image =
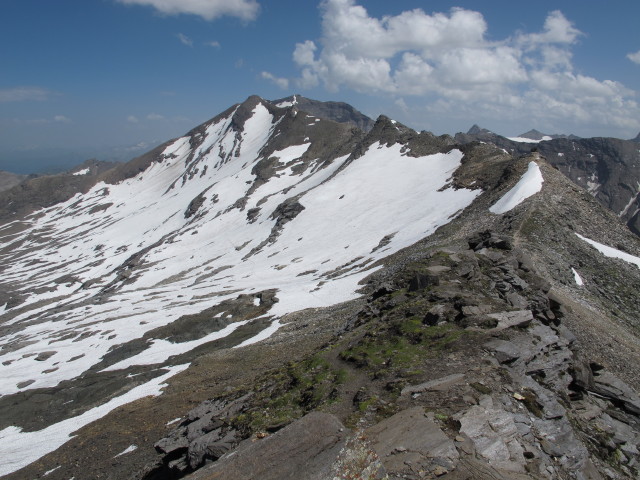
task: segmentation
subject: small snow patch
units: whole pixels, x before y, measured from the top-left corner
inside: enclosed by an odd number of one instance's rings
[[[90,169],[88,168],[86,168],[79,171],[73,173],[74,176],[80,176],[89,174]]]
[[[587,238],[577,233],[576,234],[579,238],[588,243],[597,249],[601,253],[606,256],[610,258],[617,258],[636,265],[640,269],[640,258],[619,250],[594,241]]]
[[[299,102],[294,94],[292,101],[284,101],[277,104],[276,105],[277,107],[282,108],[290,107],[295,105]]]
[[[114,458],[116,458],[120,456],[125,455],[134,451],[137,450],[138,446],[136,445],[131,445],[121,452],[113,457]]]
[[[583,286],[584,284],[584,282],[578,273],[573,267],[572,269],[572,273],[573,271],[575,281],[578,286]]]
[[[543,177],[539,167],[533,160],[528,166],[528,170],[523,175],[516,185],[511,189],[488,210],[495,214],[502,214],[511,210],[528,198],[537,193],[542,189]]]
[[[166,423],[166,426],[169,426],[178,422],[181,421],[181,417],[176,418]]]
[[[43,475],[43,476],[47,476],[49,475],[60,468],[61,468],[61,465],[58,465],[58,466],[50,470],[46,471]]]

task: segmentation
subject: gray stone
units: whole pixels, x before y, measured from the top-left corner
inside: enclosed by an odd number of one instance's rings
[[[520,358],[521,350],[516,345],[511,342],[497,339],[494,339],[484,344],[485,348],[493,352],[496,359],[501,363],[510,363]]]
[[[452,440],[445,435],[434,421],[426,417],[422,407],[415,407],[403,411],[389,418],[366,430],[365,434],[370,440],[388,473],[396,475],[420,470],[433,471],[438,466],[451,470],[457,463],[459,455]],[[397,450],[399,445],[405,450]]]
[[[477,406],[473,406],[462,415],[459,420],[461,425],[460,432],[466,435],[473,441],[477,454],[484,458],[491,465],[498,468],[514,472],[524,473],[525,460],[523,447],[518,440],[519,433],[513,415],[501,409],[490,406],[492,403],[490,397]]]
[[[190,476],[192,480],[216,480],[224,478],[226,480],[270,480],[293,479],[324,480],[332,477],[331,472],[341,450],[344,446],[349,433],[334,415],[312,412],[274,434],[260,440],[252,439],[243,441],[237,449],[222,457],[216,462],[205,466]]]
[[[594,377],[594,385],[591,390],[596,393],[621,403],[627,411],[636,415],[640,415],[640,397],[625,383],[609,372],[600,372],[600,374]]]
[[[237,434],[233,430],[223,433],[220,428],[198,438],[194,441],[190,443],[187,456],[189,465],[192,469],[198,468],[207,460],[216,460],[233,448],[238,442]]]
[[[524,327],[530,324],[533,319],[533,313],[529,310],[521,310],[517,311],[494,313],[488,315],[488,316],[497,320],[499,325],[493,330],[501,330],[514,327]]]
[[[505,298],[509,303],[509,304],[515,308],[524,309],[529,305],[528,301],[523,297],[515,292],[510,292],[506,294]]]
[[[465,374],[453,374],[436,379],[422,384],[406,387],[402,390],[401,395],[407,395],[415,393],[421,393],[429,391],[446,391],[454,385],[464,382]]]

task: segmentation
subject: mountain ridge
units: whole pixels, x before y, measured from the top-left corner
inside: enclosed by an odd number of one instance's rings
[[[368,133],[348,123],[332,122],[297,108],[250,97],[188,133],[105,175],[84,193],[0,226],[2,371],[0,411],[0,448],[9,460],[1,473],[9,479],[46,475],[50,478],[214,478],[222,468],[227,478],[277,478],[288,464],[300,477],[312,463],[326,474],[345,475],[358,465],[397,477],[410,475],[455,478],[567,478],[576,470],[587,478],[602,478],[610,468],[622,479],[636,475],[639,401],[637,396],[639,268],[640,243],[611,212],[548,163],[540,150],[515,155],[495,145],[418,132],[381,115]],[[266,447],[276,459],[303,442],[301,431],[315,427],[327,439],[342,427],[341,447],[326,457],[263,465],[251,461]],[[388,424],[404,424],[419,445],[403,445]],[[431,430],[439,445],[424,446],[412,424]],[[491,209],[505,197],[509,208],[496,215]],[[366,464],[348,463],[357,452],[366,452]],[[538,185],[525,174],[532,170],[540,174]],[[123,398],[137,401],[109,409]],[[372,443],[358,443],[364,429]],[[489,425],[506,425],[495,435]],[[597,433],[606,423],[609,435]]]

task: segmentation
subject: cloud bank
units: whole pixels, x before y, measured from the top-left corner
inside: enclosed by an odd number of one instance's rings
[[[502,119],[519,118],[525,113],[534,121],[569,120],[577,124],[592,122],[595,117],[603,125],[629,129],[640,128],[640,110],[634,98],[635,92],[612,80],[600,80],[574,72],[571,49],[583,34],[559,11],[549,12],[541,32],[531,33],[516,32],[502,41],[488,41],[487,24],[482,13],[455,7],[450,12],[429,14],[420,9],[402,12],[398,15],[375,18],[353,0],[326,0],[321,3],[322,35],[318,42],[309,40],[296,44],[292,58],[301,72],[296,84],[304,89],[321,85],[332,93],[344,88],[367,94],[387,94],[404,106],[403,97],[422,96],[430,112],[435,113],[465,115],[482,110]],[[634,61],[636,53],[628,57]]]
[[[237,17],[246,21],[253,20],[257,17],[260,7],[256,0],[115,0],[120,3],[131,5],[138,5],[151,6],[161,13],[167,15],[190,14],[200,16],[206,20],[210,21],[223,16],[228,16]]]

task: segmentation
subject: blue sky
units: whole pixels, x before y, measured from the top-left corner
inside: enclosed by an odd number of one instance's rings
[[[536,128],[546,133],[572,133],[582,136],[634,137],[640,130],[640,35],[637,28],[640,2],[553,1],[521,2],[505,1],[335,0],[311,1],[217,0],[1,0],[0,11],[0,169],[27,172],[75,163],[90,157],[127,159],[186,131],[254,93],[272,100],[297,93],[316,99],[346,101],[373,118],[382,112],[416,129],[441,134],[467,130],[474,123],[508,136]]]

